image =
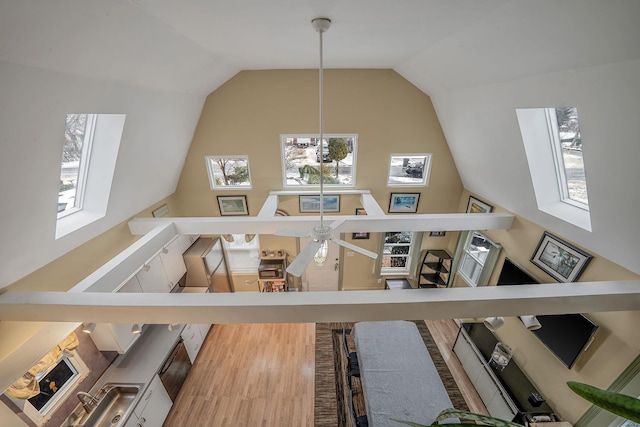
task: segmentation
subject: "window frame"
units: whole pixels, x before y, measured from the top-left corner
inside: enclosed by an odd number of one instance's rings
[[[459,274],[462,279],[471,287],[475,287],[484,286],[488,284],[489,279],[493,272],[497,259],[502,247],[500,244],[494,242],[481,232],[476,230],[462,231],[459,237],[454,257],[454,261],[451,270],[453,274]],[[469,251],[469,247],[475,234],[479,235],[491,245],[483,261]],[[481,269],[476,279],[469,277],[462,269],[466,256],[471,257],[477,264],[481,264]]]
[[[316,140],[316,149],[320,134],[280,134],[280,153],[282,180],[284,189],[315,189],[319,188],[320,184],[297,184],[299,185],[288,184],[287,173],[286,144],[286,140],[290,138],[312,138]],[[328,188],[355,188],[356,184],[357,157],[358,141],[358,134],[352,133],[343,133],[327,134],[323,133],[323,139],[329,142],[329,139],[337,138],[352,139],[353,146],[351,153],[352,158],[351,173],[351,184],[337,184],[323,183],[323,187]],[[330,166],[335,162],[332,161],[327,164]],[[321,162],[323,166],[326,163]]]
[[[85,113],[69,113],[67,116],[71,114],[84,114],[87,116],[85,126],[85,133],[82,145],[82,150],[79,163],[76,181],[76,186],[74,198],[74,206],[57,213],[57,219],[71,215],[80,211],[83,209],[87,184],[94,138],[97,119],[97,114]],[[62,174],[62,163],[61,165],[61,176]]]
[[[248,190],[252,189],[252,185],[250,169],[249,156],[247,155],[206,155],[205,159],[209,181],[211,190],[235,190],[244,189]],[[216,179],[214,165],[217,159],[240,160],[246,161],[248,179],[247,184],[219,185],[216,184]]]
[[[385,240],[387,233],[400,233],[397,231],[393,232],[382,232],[381,234],[379,254],[379,265],[378,272],[380,276],[398,275],[411,276],[414,270],[416,253],[419,253],[419,246],[422,241],[422,232],[407,232],[411,234],[411,241],[407,244],[401,244],[385,243]],[[406,258],[406,262],[404,267],[383,267],[383,257],[392,255],[385,255],[384,250],[386,246],[408,246],[410,251],[406,254],[394,254],[396,258],[401,257]]]
[[[572,199],[569,190],[561,138],[560,137],[556,110],[558,108],[546,108],[545,111],[549,134],[549,141],[551,144],[551,150],[553,157],[555,170],[561,201],[578,208],[589,211],[589,207],[588,203],[583,203],[579,201]],[[586,177],[585,179],[585,187],[586,185]]]
[[[432,162],[432,153],[392,153],[389,157],[389,165],[387,177],[387,187],[424,187],[428,186],[430,173]],[[424,158],[422,176],[421,180],[417,182],[395,183],[391,182],[391,174],[394,158],[410,159],[413,158]]]

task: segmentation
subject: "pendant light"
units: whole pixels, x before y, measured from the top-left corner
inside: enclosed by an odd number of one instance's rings
[[[312,26],[319,34],[319,130],[320,158],[320,229],[324,228],[323,217],[324,208],[323,191],[323,177],[324,159],[323,136],[323,33],[327,31],[331,24],[331,20],[327,18],[317,18],[312,20]],[[328,250],[328,244],[327,240],[322,240],[321,245],[314,256],[314,260],[317,266],[323,266],[326,262]]]

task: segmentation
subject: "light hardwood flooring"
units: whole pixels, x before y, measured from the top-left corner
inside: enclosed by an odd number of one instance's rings
[[[314,426],[315,324],[241,324],[237,325],[213,325],[199,355],[163,427],[230,426],[265,427],[298,426],[303,427]],[[455,379],[472,411],[486,413],[484,406],[451,350],[457,334],[457,325],[452,321],[428,321],[427,325],[440,348]]]

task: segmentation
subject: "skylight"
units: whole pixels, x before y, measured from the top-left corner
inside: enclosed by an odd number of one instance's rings
[[[584,146],[579,126],[577,108],[572,107],[552,108],[516,109],[516,111],[534,189],[538,209],[591,232],[591,226],[588,202],[586,172],[584,164]]]
[[[105,216],[126,116],[122,114],[99,114],[75,113],[66,115],[61,167],[56,229],[56,238],[60,238]]]

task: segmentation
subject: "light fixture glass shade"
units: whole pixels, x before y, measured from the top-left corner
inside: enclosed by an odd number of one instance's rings
[[[234,242],[234,238],[232,234],[222,234],[223,239],[230,243],[233,242]]]
[[[520,318],[523,323],[528,330],[537,330],[541,328],[542,326],[536,317],[537,316],[531,315],[523,315],[525,316],[520,316]]]
[[[245,240],[247,243],[252,241],[255,237],[255,234],[245,234]]]
[[[323,266],[325,263],[327,258],[328,248],[328,244],[326,240],[325,240],[321,242],[321,245],[314,257],[314,260],[317,266]]]
[[[90,334],[91,333],[95,330],[96,326],[96,324],[94,323],[83,323],[82,328],[82,332]]]
[[[493,332],[504,325],[504,318],[502,317],[489,317],[484,320],[484,325],[492,332]]]
[[[131,333],[134,334],[140,334],[142,331],[142,329],[140,325],[136,323],[135,325],[134,323],[131,329]]]

